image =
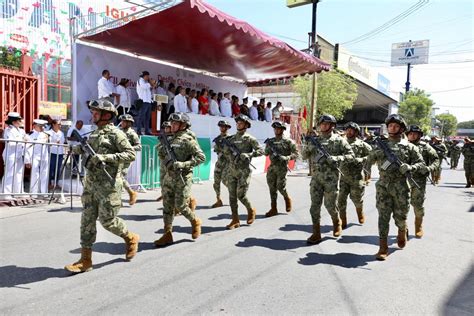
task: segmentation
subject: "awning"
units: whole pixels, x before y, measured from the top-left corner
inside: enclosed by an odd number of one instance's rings
[[[311,55],[302,52],[281,41],[266,34],[245,22],[234,18],[199,0],[187,0],[170,8],[143,18],[132,21],[120,27],[82,38],[80,40],[122,50],[130,53],[180,65],[189,68],[212,73],[218,76],[235,78],[250,84],[268,80],[285,78],[330,69],[330,65]]]

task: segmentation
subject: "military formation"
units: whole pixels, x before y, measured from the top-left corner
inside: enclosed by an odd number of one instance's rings
[[[399,248],[404,248],[408,240],[407,216],[412,205],[415,213],[415,236],[420,239],[423,235],[424,202],[427,182],[438,183],[441,176],[441,162],[448,154],[448,148],[434,137],[430,143],[423,141],[423,131],[417,126],[408,126],[403,118],[397,114],[388,116],[385,122],[388,133],[386,137],[370,135],[364,142],[361,138],[361,129],[356,123],[350,122],[344,126],[344,136],[336,131],[336,120],[333,116],[325,114],[319,118],[317,131],[306,136],[303,140],[301,157],[309,162],[311,171],[310,192],[311,205],[310,209],[313,231],[306,241],[310,244],[317,244],[322,241],[320,226],[323,204],[332,219],[334,237],[340,237],[353,216],[347,214],[347,198],[355,205],[358,224],[365,224],[364,197],[365,187],[370,178],[372,164],[377,164],[380,176],[376,184],[376,207],[378,211],[379,250],[375,256],[379,260],[386,260],[388,256],[388,237],[391,216],[398,228],[397,241]],[[83,145],[73,149],[77,152],[87,152],[86,167],[88,171],[84,181],[83,210],[81,221],[81,259],[65,268],[74,273],[92,270],[92,246],[96,239],[96,220],[100,222],[105,229],[125,239],[125,258],[130,261],[137,253],[140,236],[130,231],[118,214],[122,204],[121,197],[122,187],[128,191],[131,205],[136,202],[136,192],[132,191],[126,180],[127,169],[135,158],[135,152],[141,150],[139,138],[130,126],[134,119],[128,115],[120,116],[121,128],[115,128],[112,123],[117,113],[113,105],[108,100],[100,100],[89,103],[93,121],[99,127],[89,135],[88,144],[92,149],[85,150]],[[246,130],[251,127],[251,120],[242,114],[235,117],[237,132],[229,133],[232,125],[224,120],[218,122],[219,134],[213,141],[214,150],[218,157],[214,170],[214,188],[216,199],[211,208],[222,207],[221,184],[228,188],[231,222],[225,227],[230,230],[240,228],[238,201],[242,203],[246,209],[248,225],[254,224],[257,212],[247,196],[253,168],[252,159],[264,155],[271,161],[266,176],[270,197],[270,210],[264,214],[266,218],[278,215],[277,197],[279,192],[285,200],[285,212],[292,212],[292,201],[286,189],[286,180],[289,162],[298,158],[299,154],[295,143],[284,135],[286,126],[278,121],[272,124],[275,136],[266,140],[264,148]],[[190,221],[193,239],[200,238],[202,221],[195,213],[196,202],[191,193],[193,169],[205,161],[205,157],[192,130],[189,118],[186,113],[173,113],[163,125],[159,137],[158,154],[160,161],[160,180],[163,205],[164,234],[154,242],[156,247],[163,247],[174,243],[172,232],[174,217],[180,214]],[[466,139],[464,145],[457,150],[464,155],[464,168],[466,173],[467,187],[474,185],[474,143]],[[452,160],[453,147],[449,154]]]

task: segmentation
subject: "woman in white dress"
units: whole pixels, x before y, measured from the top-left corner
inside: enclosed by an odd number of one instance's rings
[[[117,107],[118,115],[117,117],[124,114],[128,114],[129,111],[131,106],[130,91],[128,87],[129,85],[129,79],[123,78],[122,78],[116,88],[116,92],[120,95],[116,98],[117,102]]]

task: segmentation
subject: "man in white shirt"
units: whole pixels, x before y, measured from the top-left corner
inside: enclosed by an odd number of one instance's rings
[[[212,116],[222,116],[220,112],[219,107],[217,101],[217,95],[216,93],[212,93],[211,98],[210,109],[209,114]]]
[[[281,112],[283,109],[282,103],[279,101],[278,101],[275,107],[272,111],[274,121],[275,120],[280,120]]]
[[[272,122],[272,112],[271,108],[272,104],[273,103],[269,102],[267,104],[267,108],[266,106],[264,114],[265,118],[265,121],[268,122]]]
[[[229,98],[231,93],[227,92],[224,95],[224,96],[220,103],[220,111],[223,117],[232,117],[232,109],[231,102]]]
[[[115,92],[115,89],[113,83],[109,81],[109,80],[111,76],[109,70],[103,70],[102,72],[102,76],[98,81],[98,97],[99,99],[104,98],[106,98],[113,102],[114,98],[120,95]]]
[[[148,71],[143,71],[142,74],[137,82],[137,86],[136,87],[138,98],[143,101],[141,106],[139,110],[137,122],[137,134],[140,135],[142,134],[142,126],[145,130],[145,135],[151,135],[150,126],[151,115],[152,99],[152,93],[151,91],[153,87],[150,83],[150,75]]]
[[[189,113],[189,109],[187,105],[187,100],[185,94],[185,90],[183,87],[179,87],[179,91],[177,91],[178,93],[175,97],[173,101],[174,102],[175,112]]]
[[[255,99],[252,103],[252,105],[249,110],[249,115],[251,120],[258,120],[258,105],[256,100]]]

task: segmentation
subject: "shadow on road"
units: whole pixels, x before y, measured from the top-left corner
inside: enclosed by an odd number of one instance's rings
[[[284,226],[279,228],[279,230],[284,231],[301,231],[306,232],[311,234],[313,230],[313,228],[311,224],[310,225],[292,224],[287,224]],[[332,226],[328,225],[324,225],[320,227],[321,234],[322,233],[327,233],[332,232]]]
[[[248,238],[247,238],[243,241],[241,241],[236,244],[237,247],[260,247],[267,248],[273,250],[290,250],[305,247],[311,246],[306,243],[306,240],[298,240],[274,239]]]
[[[443,315],[474,315],[474,267],[471,267],[470,271],[467,273],[458,285],[454,290],[447,301],[444,306]]]
[[[366,266],[370,262],[375,261],[375,255],[361,255],[350,253],[325,254],[319,253],[309,253],[303,258],[299,259],[298,263],[304,265],[312,265],[323,264],[336,265],[345,268],[356,268]]]
[[[83,209],[81,205],[81,207],[73,207],[71,210],[70,206],[66,206],[68,207],[63,207],[61,208],[48,210],[47,212],[68,212],[75,213],[82,212]]]
[[[227,230],[225,226],[217,227],[205,226],[201,226],[201,233],[203,234],[217,232],[223,231]],[[186,227],[178,226],[173,226],[173,232],[184,233],[191,234],[192,230],[191,225],[189,226],[184,226]],[[156,231],[155,232],[155,233],[162,234],[164,233],[164,229],[160,229]]]
[[[161,215],[119,215],[117,216],[121,218],[124,220],[139,221],[143,221],[159,219],[163,218],[163,216]]]
[[[125,256],[125,243],[112,243],[102,242],[98,242],[93,245],[92,252],[104,253],[114,255],[121,255]],[[153,242],[139,242],[138,252],[149,250],[156,249]],[[81,248],[77,248],[70,251],[70,253],[79,254],[81,253]],[[115,259],[118,260],[120,259]]]
[[[216,216],[210,217],[209,216],[208,220],[221,220],[225,219],[230,220],[232,219],[232,215],[229,213],[224,213]],[[244,221],[244,223],[247,219],[247,214],[240,214],[239,217],[240,221]],[[256,219],[264,219],[266,215],[262,214],[257,214],[256,217]]]
[[[379,236],[365,236],[345,235],[344,234],[336,241],[339,243],[348,244],[355,243],[359,243],[373,245],[379,246]],[[389,237],[388,242],[389,246],[397,242],[395,237]]]

